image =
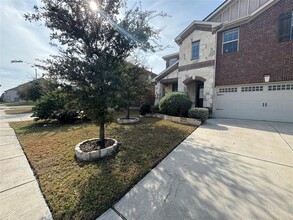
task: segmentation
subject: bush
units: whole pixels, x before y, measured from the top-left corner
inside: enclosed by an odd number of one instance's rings
[[[188,116],[188,111],[191,107],[192,103],[188,95],[182,92],[171,92],[173,93],[169,93],[162,98],[159,103],[159,111],[164,114],[175,116]]]
[[[209,109],[207,108],[191,108],[188,112],[189,117],[199,119],[201,119],[202,122],[206,121],[208,119],[209,115]]]
[[[59,91],[53,91],[44,96],[43,96],[37,101],[36,105],[33,109],[33,116],[38,118],[36,120],[44,119],[45,120],[50,120],[57,119],[59,122],[64,123],[70,123],[74,122],[77,118],[78,114],[74,107],[74,101],[72,101],[66,93]]]
[[[159,113],[159,105],[158,104],[154,106],[152,106],[151,111],[151,113],[156,114],[154,113]]]
[[[139,115],[144,115],[148,113],[151,113],[151,108],[150,104],[142,104],[140,107],[139,113],[141,114]]]

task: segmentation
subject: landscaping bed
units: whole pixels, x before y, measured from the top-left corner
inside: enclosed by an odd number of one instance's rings
[[[66,125],[56,125],[44,126],[43,124],[34,122],[17,122],[11,123],[37,177],[42,191],[46,199],[55,219],[95,219],[113,205],[124,195],[158,163],[195,129],[195,127],[179,124],[168,121],[152,118],[142,118],[138,124],[132,125],[121,125],[114,123],[107,126],[106,133],[107,137],[115,138],[121,145],[117,154],[112,157],[92,162],[80,162],[74,158],[74,146],[84,140],[98,137],[99,131],[98,127],[89,123]]]

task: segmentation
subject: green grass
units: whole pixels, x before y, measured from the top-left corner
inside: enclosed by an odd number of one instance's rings
[[[19,114],[28,113],[32,113],[32,107],[20,107],[18,108],[5,110],[5,113],[9,115],[14,114]]]
[[[34,102],[30,101],[22,101],[18,102],[4,102],[0,104],[0,105],[5,106],[17,106],[30,105],[34,105]]]
[[[95,219],[118,201],[124,195],[158,163],[195,129],[194,127],[178,124],[168,121],[151,118],[143,118],[141,122],[135,125],[120,125],[114,122],[106,127],[106,136],[117,139],[121,146],[120,150],[115,157],[108,158],[93,162],[80,162],[75,160],[74,155],[74,148],[76,144],[86,139],[98,137],[99,131],[98,127],[89,123],[66,125],[57,125],[43,126],[43,124],[34,122],[17,122],[11,123],[24,150],[37,176],[42,191],[46,199],[55,219]]]

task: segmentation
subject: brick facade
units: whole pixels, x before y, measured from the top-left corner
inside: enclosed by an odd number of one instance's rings
[[[216,82],[216,86],[243,84],[258,83],[264,83],[264,74],[270,74],[270,82],[289,81],[293,80],[293,40],[287,42],[279,43],[278,35],[279,31],[279,21],[278,19],[280,14],[293,10],[293,0],[282,0],[277,3],[255,18],[248,23],[239,26],[239,51],[230,53],[222,54],[222,40],[223,32],[218,32],[217,45]]]

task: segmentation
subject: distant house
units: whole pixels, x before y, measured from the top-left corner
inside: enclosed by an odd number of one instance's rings
[[[214,117],[293,122],[293,0],[227,0],[202,21],[194,21],[176,37],[175,41],[179,47],[179,52],[162,57],[166,63],[166,69],[153,79],[156,85],[156,104],[167,93],[174,91],[181,91],[187,93],[195,107],[206,107],[213,111]]]
[[[21,101],[21,100],[18,95],[19,94],[17,94],[19,90],[19,86],[17,87],[15,87],[8,90],[4,91],[3,96],[3,102],[16,102]]]
[[[46,81],[42,78],[40,78],[20,85],[18,86],[5,91],[4,92],[2,95],[3,99],[3,102],[13,102],[26,101],[24,100],[23,100],[19,97],[18,92],[20,91],[21,87],[22,87],[37,81],[39,82],[43,82]]]

